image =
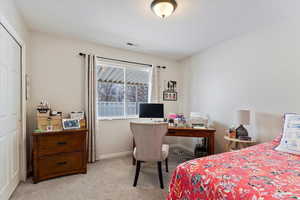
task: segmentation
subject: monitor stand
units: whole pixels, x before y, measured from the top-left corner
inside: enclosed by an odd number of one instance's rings
[[[156,119],[150,119],[154,122],[164,122],[164,119],[160,118]]]
[[[140,118],[140,120],[147,122],[153,122],[157,123],[160,122],[164,122],[164,119],[162,118]]]

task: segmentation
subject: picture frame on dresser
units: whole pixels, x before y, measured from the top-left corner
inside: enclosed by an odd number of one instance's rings
[[[63,127],[64,130],[75,129],[79,129],[80,127],[80,120],[78,119],[62,119],[62,123]]]

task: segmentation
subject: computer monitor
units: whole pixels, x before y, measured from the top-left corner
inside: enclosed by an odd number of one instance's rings
[[[139,106],[139,117],[142,118],[164,118],[164,106],[163,104],[153,103],[141,103]]]

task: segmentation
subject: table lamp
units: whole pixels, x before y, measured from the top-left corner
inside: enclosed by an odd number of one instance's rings
[[[248,136],[248,132],[247,129],[243,126],[245,125],[249,125],[250,123],[250,111],[248,110],[238,110],[237,113],[237,121],[240,126],[236,129],[236,137],[239,139],[247,140],[252,139]]]

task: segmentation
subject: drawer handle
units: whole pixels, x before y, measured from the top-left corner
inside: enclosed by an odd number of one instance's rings
[[[62,166],[62,165],[66,165],[68,163],[65,161],[63,162],[58,162],[57,165]]]
[[[58,142],[57,145],[66,145],[68,143],[66,142]]]

